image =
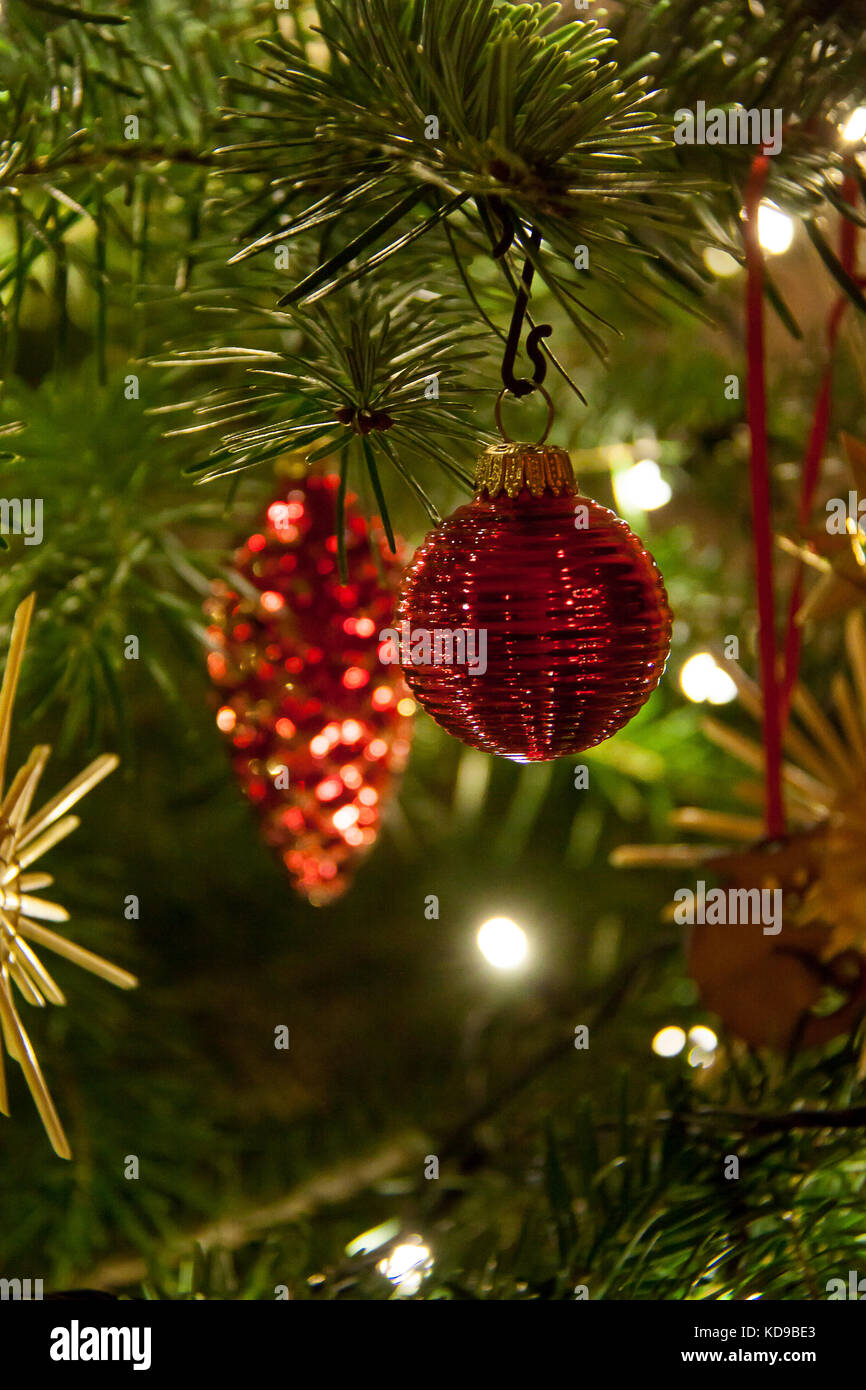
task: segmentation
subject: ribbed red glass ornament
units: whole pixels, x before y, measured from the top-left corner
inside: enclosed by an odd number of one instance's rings
[[[357,511],[351,493],[345,498],[347,582],[339,580],[335,526],[338,477],[312,475],[295,484],[269,505],[259,527],[236,553],[235,566],[253,592],[240,592],[219,581],[205,605],[211,649],[208,670],[222,697],[216,723],[230,741],[233,768],[259,819],[264,840],[279,853],[296,890],[317,906],[331,901],[346,891],[357,862],[376,839],[383,809],[409,754],[414,706],[399,669],[379,662],[379,632],[391,623],[402,559],[391,554],[379,524],[370,525]]]
[[[576,490],[567,453],[542,446],[498,446],[488,450],[479,462],[475,500],[459,509],[426,538],[414,556],[401,586],[395,618],[404,635],[402,665],[412,692],[437,723],[464,743],[521,762],[547,760],[591,748],[617,731],[639,710],[659,682],[669,652],[671,619],[662,578],[650,554],[624,521]],[[465,664],[406,660],[412,633],[461,629],[486,634],[486,671]]]

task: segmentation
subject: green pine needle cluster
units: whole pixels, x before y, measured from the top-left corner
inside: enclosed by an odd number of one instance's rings
[[[181,434],[219,433],[219,442],[204,463],[193,464],[190,471],[204,483],[295,452],[314,464],[319,458],[356,455],[369,473],[378,505],[387,513],[379,479],[378,464],[390,462],[414,490],[434,521],[439,517],[434,505],[401,460],[431,457],[465,486],[472,478],[459,464],[476,449],[479,437],[474,408],[481,385],[472,386],[473,371],[486,354],[477,333],[466,334],[457,295],[403,282],[389,292],[346,292],[334,301],[303,313],[293,307],[248,311],[251,339],[275,344],[271,347],[218,346],[202,351],[182,350],[155,365],[212,370],[217,367],[239,368],[244,375],[241,387],[218,387],[199,402],[180,402],[173,409],[203,417],[199,424],[181,427]]]
[[[422,0],[354,0],[348,7],[324,0],[317,32],[327,53],[287,38],[263,44],[270,61],[259,68],[260,81],[229,84],[244,104],[227,115],[234,140],[222,148],[230,169],[253,172],[282,193],[271,220],[279,224],[244,248],[244,256],[308,232],[325,237],[352,209],[370,209],[364,227],[332,251],[285,297],[288,302],[307,304],[376,269],[459,214],[491,249],[500,239],[505,221],[578,331],[599,349],[593,313],[569,274],[576,243],[590,247],[594,275],[613,282],[625,297],[654,277],[652,267],[639,253],[640,237],[653,229],[676,241],[694,184],[682,171],[665,171],[658,156],[672,135],[650,106],[647,79],[624,80],[618,71],[613,37],[590,20],[554,25],[558,6],[489,4],[484,0],[446,0],[433,6]],[[544,253],[530,253],[528,227],[536,227],[546,242]]]

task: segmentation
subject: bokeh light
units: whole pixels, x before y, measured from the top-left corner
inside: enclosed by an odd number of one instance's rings
[[[648,511],[656,509],[666,504],[671,499],[672,489],[661,473],[659,466],[654,460],[647,458],[639,461],[629,468],[613,475],[613,488],[618,508],[623,512]]]
[[[779,255],[788,250],[792,243],[794,234],[794,222],[790,217],[770,201],[764,199],[758,207],[758,238],[761,246],[769,255]]]
[[[737,691],[736,685],[729,675],[719,665],[710,653],[704,652],[690,657],[684,664],[680,673],[680,685],[683,692],[689,700],[698,703],[724,704],[729,702],[735,698]]]
[[[848,142],[855,143],[861,141],[866,135],[866,107],[858,107],[851,114],[841,129],[842,138]]]
[[[658,1031],[653,1038],[651,1046],[654,1053],[661,1057],[672,1057],[681,1053],[686,1043],[686,1033],[681,1027],[670,1025]]]
[[[479,929],[476,938],[478,947],[485,959],[497,969],[514,969],[524,962],[528,953],[528,938],[522,928],[511,919],[504,917],[495,917],[485,921]]]

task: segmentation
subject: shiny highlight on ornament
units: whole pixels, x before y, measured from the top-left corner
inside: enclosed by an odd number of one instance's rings
[[[366,685],[370,678],[369,673],[362,668],[353,666],[347,669],[343,677],[343,683],[346,688],[352,690],[359,689]]]

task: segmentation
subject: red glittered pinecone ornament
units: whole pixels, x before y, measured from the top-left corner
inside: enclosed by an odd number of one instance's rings
[[[464,743],[521,762],[547,760],[589,749],[619,730],[641,707],[659,682],[669,652],[671,619],[662,578],[650,554],[624,521],[592,500],[578,494],[568,453],[555,447],[507,444],[490,447],[477,463],[475,501],[460,508],[425,539],[415,555],[401,585],[396,617],[403,668],[412,692],[437,723]]]
[[[377,524],[368,525],[349,493],[345,506],[347,583],[340,582],[335,529],[338,477],[311,475],[268,506],[260,527],[236,553],[235,567],[258,594],[253,599],[218,581],[206,605],[212,647],[208,660],[209,674],[223,697],[216,722],[231,743],[232,767],[258,816],[265,841],[280,853],[295,888],[316,906],[332,901],[346,890],[357,862],[377,837],[383,805],[408,757],[414,706],[398,669],[379,661],[379,632],[391,622],[400,567]]]

